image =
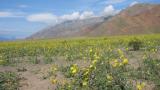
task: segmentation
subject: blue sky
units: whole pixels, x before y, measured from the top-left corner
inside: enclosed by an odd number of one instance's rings
[[[0,0],[0,36],[8,37],[23,38],[24,38],[46,27],[50,25],[54,25],[61,22],[68,20],[80,19],[84,19],[94,17],[105,15],[114,15],[120,11],[120,10],[132,5],[139,3],[160,3],[160,0]]]

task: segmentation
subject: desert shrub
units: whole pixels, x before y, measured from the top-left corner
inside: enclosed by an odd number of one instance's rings
[[[132,90],[132,83],[128,81],[131,69],[130,71],[128,67],[127,69],[128,61],[128,59],[124,56],[122,51],[120,50],[118,51],[122,53],[120,53],[122,57],[116,57],[118,58],[114,60],[110,60],[110,58],[114,55],[109,55],[113,53],[111,53],[107,55],[109,57],[107,57],[108,59],[98,56],[100,55],[94,54],[93,56],[93,60],[91,64],[87,67],[83,68],[79,68],[76,64],[70,65],[72,66],[66,67],[66,69],[64,71],[68,72],[70,77],[66,77],[71,80],[70,81],[64,85],[58,84],[58,86],[56,90],[92,90]]]
[[[19,80],[18,75],[12,72],[0,72],[0,90],[18,90],[19,85],[18,80]]]
[[[132,50],[136,51],[140,49],[142,45],[142,41],[141,40],[137,38],[134,38],[130,40],[128,44],[128,46],[132,48]]]
[[[147,72],[145,76],[148,76],[148,80],[153,81],[155,85],[158,90],[160,89],[160,70],[159,72],[160,66],[160,60],[158,59],[153,59],[149,58],[145,60],[144,61],[144,67],[143,65],[144,70],[143,68],[144,72]]]

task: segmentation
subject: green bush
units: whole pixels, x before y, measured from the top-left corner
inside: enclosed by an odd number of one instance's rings
[[[130,40],[128,44],[128,46],[132,48],[132,50],[136,51],[140,49],[142,45],[142,41],[141,40],[137,38],[134,38]]]
[[[0,90],[18,90],[19,85],[18,80],[19,80],[18,75],[14,74],[16,73],[10,72],[0,72]]]

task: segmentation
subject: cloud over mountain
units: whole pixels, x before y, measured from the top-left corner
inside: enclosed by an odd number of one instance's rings
[[[139,2],[135,1],[133,2],[129,5],[130,7],[136,4],[139,4],[137,3]]]
[[[96,14],[92,11],[85,11],[81,12],[81,13],[77,11],[69,14],[65,14],[60,16],[58,16],[52,13],[40,13],[29,15],[27,18],[28,21],[33,22],[38,22],[50,24],[50,23],[53,24],[61,23],[61,22],[69,20],[80,20],[87,19],[95,17],[106,16],[112,16],[118,13],[119,13],[120,10],[116,10],[112,5],[107,5],[101,12],[101,13],[97,15],[98,14]]]
[[[100,2],[100,4],[107,4],[105,5],[116,4],[121,3],[127,0],[107,0],[105,1]]]
[[[115,15],[120,12],[120,10],[116,10],[112,5],[108,5],[110,6],[106,6],[103,11],[103,15],[106,16],[111,16]]]
[[[118,15],[113,16],[110,15],[112,15],[116,14],[117,10],[116,10],[110,5],[105,8],[104,11],[106,14],[104,18],[104,16],[91,18],[92,19],[77,20],[73,20],[64,22],[56,25],[50,26],[46,28],[41,30],[41,31],[34,34],[30,37],[28,38],[32,39],[36,39],[55,38],[60,38],[75,37],[79,37],[100,36],[119,35],[128,35],[141,34],[145,34],[160,33],[159,27],[160,27],[159,17],[160,13],[160,6],[155,4],[137,4],[135,5],[127,8],[121,11]],[[75,17],[77,18],[83,14],[81,13],[80,15],[77,11],[77,13],[70,14]],[[89,16],[92,16],[92,13],[89,13]],[[109,16],[111,16],[111,17],[107,17]]]

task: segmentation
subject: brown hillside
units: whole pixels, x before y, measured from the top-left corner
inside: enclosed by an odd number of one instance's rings
[[[35,39],[54,38],[58,38],[75,37],[79,37],[98,36],[119,35],[124,35],[141,34],[145,34],[160,33],[160,5],[150,4],[138,4],[123,10],[117,15],[112,17],[107,17],[106,19],[104,15],[104,17],[99,17],[83,20],[67,21],[54,26],[51,26],[44,29],[43,30],[36,33],[29,37],[29,39]]]
[[[92,35],[94,36],[111,35],[119,35],[142,34],[159,33],[160,33],[160,5],[156,5],[142,4],[138,4],[133,6],[128,8],[129,9],[124,10],[119,14],[115,16],[108,21],[106,21],[102,24],[96,28],[91,32],[90,33],[91,37]]]

